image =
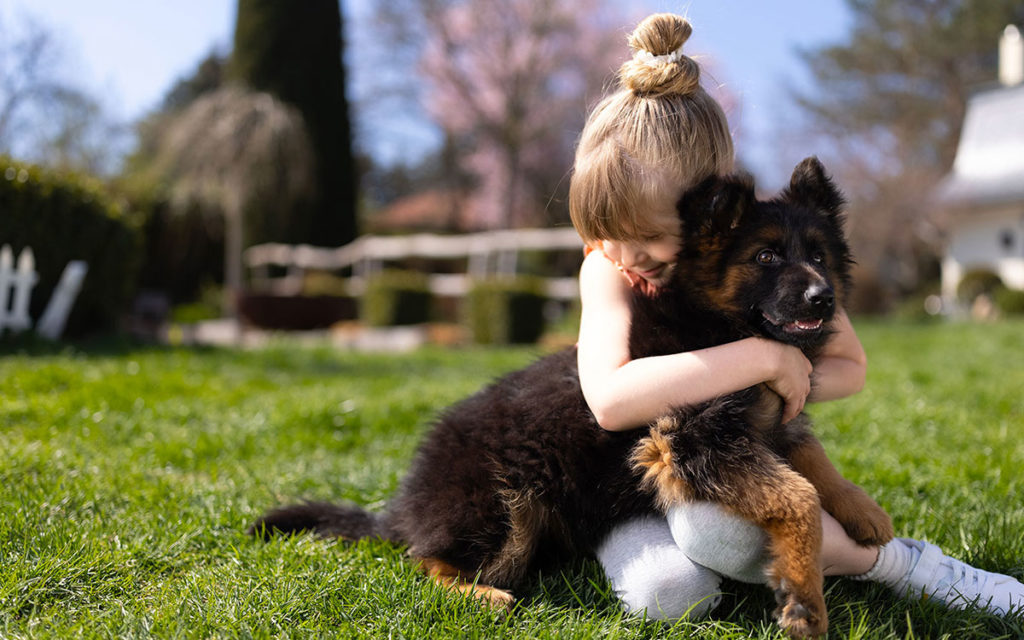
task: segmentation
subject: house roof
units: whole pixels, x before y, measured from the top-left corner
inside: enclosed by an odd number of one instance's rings
[[[403,197],[377,213],[368,223],[369,231],[379,233],[385,233],[419,231],[465,231],[467,224],[462,209],[462,196],[446,190],[427,190]]]
[[[943,202],[953,205],[991,205],[1019,201],[1024,202],[1024,84],[979,93],[969,100],[952,172],[940,184],[938,195]]]

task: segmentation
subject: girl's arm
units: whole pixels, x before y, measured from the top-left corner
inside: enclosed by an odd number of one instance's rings
[[[867,359],[863,348],[846,313],[840,308],[831,324],[835,332],[826,344],[814,367],[813,385],[809,400],[813,402],[832,400],[855,394],[863,388],[866,375]]]
[[[750,338],[702,350],[630,360],[628,346],[630,319],[630,288],[613,263],[595,249],[584,260],[580,276],[582,310],[578,348],[579,377],[585,398],[600,425],[607,430],[624,430],[648,424],[674,406],[694,404],[765,382],[786,401],[785,419],[790,419],[801,410],[810,390],[811,365],[799,350],[771,340]],[[826,372],[824,389],[831,389],[831,375]]]

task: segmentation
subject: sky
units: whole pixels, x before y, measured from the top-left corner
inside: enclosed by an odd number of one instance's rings
[[[59,37],[65,75],[92,94],[100,96],[113,117],[132,122],[156,106],[175,81],[191,73],[210,50],[229,51],[237,0],[0,0],[0,20],[15,26],[22,16],[29,15]],[[687,15],[695,29],[686,50],[702,56],[717,81],[739,99],[735,112],[728,114],[737,137],[737,149],[747,164],[765,183],[780,182],[797,161],[814,150],[788,150],[777,138],[777,124],[792,117],[787,86],[806,84],[804,66],[795,53],[797,47],[817,46],[841,40],[851,25],[843,0],[690,0],[681,3],[664,0],[633,0],[638,16],[648,11],[670,11]],[[367,144],[378,157],[390,162],[418,152],[436,139],[427,132],[397,128],[375,138],[371,130]],[[364,13],[371,0],[342,0],[345,13]],[[347,52],[350,67],[359,52]],[[349,77],[359,83],[358,67]]]

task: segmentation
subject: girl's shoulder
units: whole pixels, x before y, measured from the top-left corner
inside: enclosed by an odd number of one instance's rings
[[[599,249],[595,248],[587,252],[581,267],[579,279],[581,301],[585,308],[594,306],[605,307],[609,305],[629,307],[628,299],[632,296],[633,284],[625,272]]]
[[[634,291],[650,295],[645,289],[643,279],[639,276],[631,273],[624,267],[604,254],[600,248],[587,246],[584,251],[585,255],[580,277],[582,286],[585,279],[599,279],[606,286],[618,285],[616,289],[622,288],[625,292]]]
[[[626,280],[622,267],[608,257],[598,248],[588,246],[585,250],[585,256],[581,267],[580,274],[581,281],[585,280],[598,279],[602,281],[612,280],[620,284]]]

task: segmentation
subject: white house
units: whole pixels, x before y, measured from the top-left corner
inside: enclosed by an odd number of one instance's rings
[[[942,292],[944,300],[951,303],[955,300],[958,283],[966,272],[982,269],[997,274],[1007,287],[1024,290],[1024,81],[1024,45],[1019,30],[1012,25],[1007,27],[1000,41],[1000,87],[976,94],[969,100],[953,168],[939,187],[939,200],[951,212],[947,246],[942,265]]]

